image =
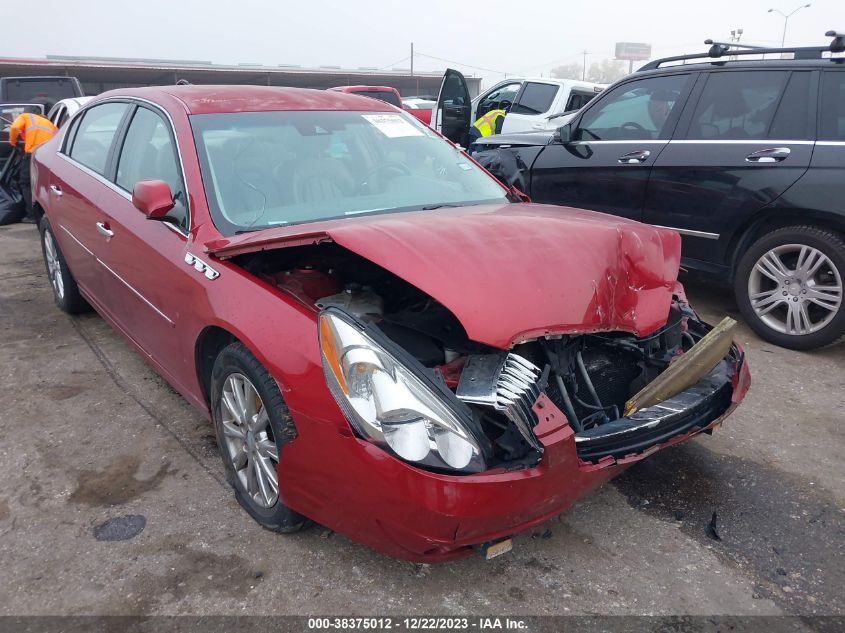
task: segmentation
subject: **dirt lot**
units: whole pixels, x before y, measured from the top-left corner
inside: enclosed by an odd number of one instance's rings
[[[746,346],[755,382],[745,403],[720,431],[655,455],[559,517],[516,539],[514,551],[489,563],[479,558],[438,566],[421,566],[389,559],[318,527],[288,538],[262,530],[239,508],[225,482],[211,427],[94,313],[73,319],[54,308],[33,226],[0,227],[0,376],[0,614],[413,614],[505,613],[522,614],[845,614],[845,459],[845,345],[812,353],[793,353],[764,343],[743,327],[739,337]],[[696,308],[713,322],[737,309],[726,291],[688,281],[688,293]],[[109,541],[105,520],[132,515],[141,532],[129,540]]]

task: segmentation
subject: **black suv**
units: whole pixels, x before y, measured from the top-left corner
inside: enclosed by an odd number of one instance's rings
[[[832,343],[845,335],[843,284],[845,277],[845,64],[843,35],[830,32],[831,46],[807,48],[730,50],[726,44],[714,44],[708,53],[653,61],[603,92],[556,132],[493,136],[478,140],[472,156],[501,180],[528,193],[534,201],[598,210],[674,229],[683,237],[683,266],[733,282],[738,304],[749,325],[762,337],[787,348],[809,349]],[[779,59],[747,59],[773,52]]]

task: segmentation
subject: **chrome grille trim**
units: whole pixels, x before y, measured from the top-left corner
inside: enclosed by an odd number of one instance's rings
[[[540,369],[524,358],[516,354],[504,352],[500,354],[473,355],[468,358],[455,395],[464,402],[490,407],[501,412],[513,422],[519,432],[532,447],[541,452],[544,448],[532,431],[537,422],[537,418],[532,408],[541,392],[538,382],[542,373]]]

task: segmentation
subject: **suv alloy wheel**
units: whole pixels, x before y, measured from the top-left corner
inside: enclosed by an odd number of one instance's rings
[[[738,305],[750,327],[763,338],[783,347],[798,350],[808,350],[835,342],[845,334],[845,308],[843,304],[843,279],[845,275],[845,243],[840,235],[831,231],[808,226],[793,226],[772,231],[756,241],[740,260],[735,281],[735,291]]]

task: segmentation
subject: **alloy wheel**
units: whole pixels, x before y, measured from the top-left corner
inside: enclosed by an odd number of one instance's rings
[[[49,279],[54,291],[59,299],[64,299],[64,283],[62,275],[61,264],[56,246],[51,233],[48,229],[44,234],[44,244],[45,256]]]
[[[843,292],[841,274],[829,257],[820,250],[804,244],[785,244],[773,248],[762,255],[751,270],[747,288],[751,307],[762,322],[775,331],[790,335],[806,335],[822,329],[833,320],[841,308]]]
[[[221,400],[221,418],[225,447],[235,473],[247,494],[255,504],[263,508],[271,508],[278,500],[278,485],[277,468],[279,459],[278,450],[267,413],[260,395],[247,377],[239,373],[232,373],[225,379]]]

